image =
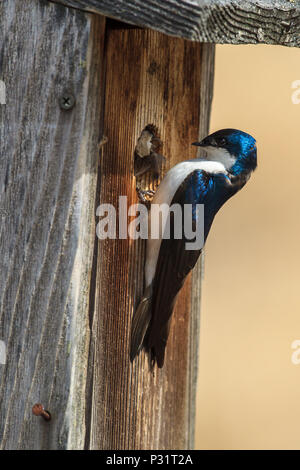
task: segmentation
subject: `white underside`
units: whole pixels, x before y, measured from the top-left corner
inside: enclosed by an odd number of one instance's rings
[[[175,166],[169,171],[161,182],[154,196],[152,204],[160,204],[164,203],[170,205],[177,189],[187,176],[196,169],[207,171],[209,173],[227,173],[225,166],[221,163],[216,161],[211,161],[200,159],[195,159],[180,163]],[[147,287],[151,284],[154,277],[161,243],[161,239],[151,239],[149,234],[149,238],[147,242],[147,251],[145,267],[145,287]],[[151,226],[151,211],[149,217],[149,230]]]

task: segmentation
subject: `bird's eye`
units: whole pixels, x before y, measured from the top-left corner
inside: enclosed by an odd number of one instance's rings
[[[224,138],[220,138],[219,143],[220,146],[225,146],[227,142],[226,138],[222,137]]]

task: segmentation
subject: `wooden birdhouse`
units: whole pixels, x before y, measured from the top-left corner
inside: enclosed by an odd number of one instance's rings
[[[98,205],[109,204],[120,210],[120,196],[125,197],[129,206],[138,202],[138,192],[155,191],[165,172],[180,161],[195,158],[195,148],[190,144],[208,133],[214,74],[214,48],[216,43],[245,44],[266,43],[300,47],[300,10],[298,2],[274,0],[238,2],[231,0],[115,0],[3,0],[0,5],[0,215],[1,221],[0,268],[0,448],[6,449],[193,449],[201,290],[201,259],[187,280],[178,298],[170,332],[164,367],[152,369],[148,356],[143,350],[132,364],[129,359],[130,326],[133,313],[142,295],[144,283],[145,240],[125,237],[99,239],[96,231],[99,220]],[[50,422],[34,415],[31,408],[38,403],[52,416]],[[142,141],[144,129],[153,130],[149,141]]]

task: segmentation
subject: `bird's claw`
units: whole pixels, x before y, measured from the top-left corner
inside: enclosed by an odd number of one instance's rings
[[[137,188],[137,193],[140,200],[142,202],[146,204],[152,203],[151,202],[155,193],[155,191],[150,189],[146,190],[143,190],[139,188]]]

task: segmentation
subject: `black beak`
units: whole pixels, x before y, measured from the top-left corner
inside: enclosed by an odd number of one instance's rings
[[[206,137],[205,139],[201,140],[203,141],[197,142],[192,143],[192,145],[202,147],[206,147],[208,145],[207,141]]]

